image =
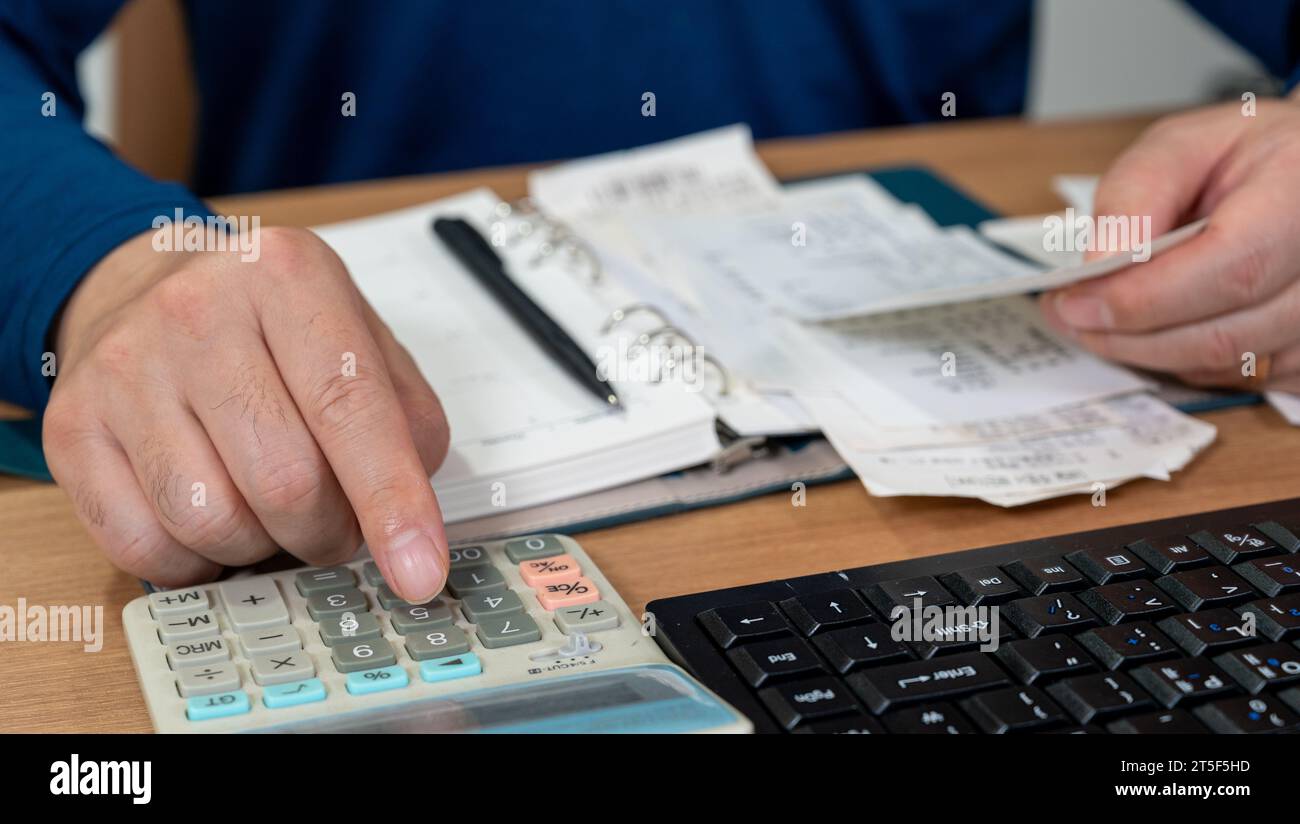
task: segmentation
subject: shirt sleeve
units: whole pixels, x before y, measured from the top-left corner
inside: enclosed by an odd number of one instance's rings
[[[209,215],[201,201],[180,185],[154,181],[127,166],[81,128],[84,106],[75,81],[75,58],[114,15],[122,0],[11,0],[0,5],[0,365],[0,399],[38,411],[47,403],[52,379],[42,374],[51,325],[78,282],[98,261],[127,239],[152,228],[155,217],[182,209],[186,214]]]
[[[1298,0],[1188,0],[1188,4],[1209,22],[1260,60],[1271,74],[1288,82],[1288,89],[1300,76],[1300,18],[1297,14]]]

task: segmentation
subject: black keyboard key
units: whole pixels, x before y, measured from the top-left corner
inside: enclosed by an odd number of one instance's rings
[[[1300,594],[1280,596],[1276,598],[1253,601],[1237,609],[1244,616],[1249,613],[1253,615],[1256,622],[1256,630],[1259,635],[1274,640],[1287,640],[1300,637]]]
[[[789,633],[790,629],[784,618],[770,602],[753,603],[721,607],[704,612],[699,615],[700,622],[720,647],[727,649],[738,643],[768,638]]]
[[[1280,692],[1277,697],[1287,704],[1295,712],[1300,713],[1300,687],[1292,687]]]
[[[943,606],[956,603],[956,598],[932,576],[922,576],[896,581],[885,582],[868,587],[864,592],[871,604],[876,607],[887,620],[893,620],[893,612],[896,607],[904,607],[911,612],[919,598],[922,607],[935,606]]]
[[[1283,556],[1279,557],[1253,559],[1240,564],[1234,565],[1232,569],[1257,590],[1267,596],[1272,597],[1300,591],[1300,560],[1291,557]]]
[[[1060,593],[1016,600],[1005,606],[1002,614],[1025,636],[1033,638],[1046,632],[1075,631],[1099,625],[1097,617],[1073,596],[1067,593]]]
[[[819,632],[836,627],[873,620],[870,611],[854,591],[845,589],[811,595],[799,596],[781,601],[780,606],[796,627],[806,636],[811,636]]]
[[[1017,732],[1064,724],[1069,721],[1063,710],[1041,690],[1031,685],[983,692],[961,701],[961,707],[984,732],[994,734]]]
[[[931,640],[913,640],[908,643],[919,659],[970,651],[990,651],[1015,637],[1010,627],[1001,620],[993,621],[970,608],[968,615],[958,611],[944,615],[940,621],[921,620],[920,636]],[[917,634],[914,627],[913,634]]]
[[[897,710],[884,715],[881,720],[891,734],[979,734],[975,728],[952,704],[945,702],[935,702]]]
[[[780,638],[757,642],[736,647],[727,651],[727,656],[752,688],[760,688],[773,682],[824,673],[825,669],[820,660],[805,641],[792,635]]]
[[[1081,589],[1089,585],[1089,581],[1079,572],[1067,563],[1058,555],[1028,560],[1016,561],[1006,566],[1006,571],[1024,588],[1033,595],[1037,595]]]
[[[1235,697],[1212,702],[1195,708],[1192,712],[1213,731],[1222,734],[1242,734],[1287,732],[1292,733],[1300,731],[1300,717],[1277,698],[1272,696],[1256,696],[1252,697]]]
[[[1086,675],[1068,679],[1048,686],[1047,693],[1061,704],[1079,723],[1085,724],[1120,714],[1154,707],[1155,703],[1147,693],[1125,674],[1116,672]]]
[[[1077,639],[1084,648],[1099,660],[1105,669],[1114,670],[1145,663],[1178,657],[1183,653],[1169,638],[1148,622],[1138,622],[1132,624],[1104,627],[1084,632]]]
[[[892,638],[890,626],[879,623],[865,625],[834,630],[814,637],[813,642],[837,672],[846,673],[861,666],[908,660],[912,658],[905,644]]]
[[[1193,612],[1204,609],[1229,606],[1256,598],[1256,594],[1240,576],[1228,569],[1216,566],[1175,573],[1157,579],[1156,585],[1171,595],[1185,610]]]
[[[1283,551],[1276,541],[1251,525],[1240,525],[1224,529],[1204,530],[1189,536],[1223,564],[1232,564],[1252,558],[1278,554]]]
[[[1111,734],[1207,734],[1207,729],[1188,712],[1181,709],[1173,709],[1141,714],[1120,719],[1107,725],[1107,729]]]
[[[1097,587],[1078,594],[1080,601],[1090,608],[1107,624],[1116,624],[1141,620],[1151,620],[1177,612],[1171,596],[1144,580],[1136,580]]]
[[[1190,655],[1197,656],[1251,643],[1255,638],[1250,626],[1250,620],[1227,608],[1219,608],[1201,613],[1183,614],[1164,619],[1156,625]]]
[[[1002,665],[1024,684],[1032,684],[1097,671],[1097,665],[1072,638],[1062,635],[1050,635],[1037,638],[1014,641],[1003,645],[997,651],[996,656]]]
[[[1055,728],[1036,731],[1041,734],[1064,734],[1071,735],[1094,734],[1106,734],[1106,731],[1094,725],[1084,725],[1060,728]]]
[[[885,734],[885,730],[878,721],[867,715],[860,713],[856,713],[852,715],[809,724],[795,729],[795,733],[806,734]]]
[[[1247,693],[1256,694],[1267,688],[1292,684],[1300,680],[1300,650],[1288,643],[1276,642],[1232,651],[1214,657],[1213,661],[1232,677]]]
[[[854,691],[872,712],[878,714],[899,706],[939,698],[947,698],[1010,683],[1008,678],[991,657],[978,653],[960,653],[955,655],[872,668],[851,674],[846,679]]]
[[[1293,524],[1289,527],[1275,521],[1267,521],[1254,524],[1255,528],[1274,541],[1283,549],[1291,554],[1300,553],[1300,538],[1297,534],[1300,530],[1298,526]]]
[[[1204,548],[1182,535],[1172,535],[1138,541],[1126,547],[1159,573],[1164,575],[1211,564],[1214,559]]]
[[[800,724],[841,714],[861,711],[843,682],[830,677],[822,677],[792,682],[762,689],[757,694],[782,727],[792,729]]]
[[[1126,550],[1118,550],[1103,548],[1090,548],[1066,554],[1065,559],[1099,586],[1149,576],[1149,570],[1133,551]]]
[[[955,595],[960,603],[967,605],[997,605],[1022,596],[1026,594],[1010,577],[1007,573],[995,566],[990,565],[960,571],[939,576],[940,582]]]
[[[1205,657],[1192,657],[1145,665],[1132,671],[1133,678],[1163,706],[1171,708],[1179,704],[1232,693],[1235,689],[1230,679],[1219,667]]]

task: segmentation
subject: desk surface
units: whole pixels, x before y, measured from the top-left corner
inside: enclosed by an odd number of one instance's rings
[[[1248,407],[1213,413],[1207,418],[1219,427],[1219,440],[1171,482],[1137,481],[1110,493],[1107,506],[1093,509],[1087,496],[1075,496],[1007,511],[962,499],[871,498],[856,480],[808,489],[805,508],[794,508],[786,494],[584,534],[579,538],[635,611],[658,597],[936,553],[1300,495],[1300,435],[1266,407]],[[141,593],[138,582],[107,564],[80,527],[64,495],[53,486],[0,477],[0,605],[16,606],[19,597],[32,604],[104,606],[105,639],[102,651],[88,655],[75,643],[3,644],[0,650],[0,731],[146,731],[150,728],[119,622],[122,606]],[[906,163],[929,165],[1004,214],[1033,214],[1061,207],[1048,185],[1052,173],[1098,173],[1148,123],[1148,117],[1039,126],[1004,120],[869,132],[767,143],[759,151],[778,177],[792,177]],[[524,169],[515,168],[272,193],[218,200],[217,209],[261,215],[263,223],[318,224],[409,205],[486,184],[508,198],[524,192]]]

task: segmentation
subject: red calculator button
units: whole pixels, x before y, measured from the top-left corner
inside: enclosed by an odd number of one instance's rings
[[[536,589],[538,599],[542,607],[549,611],[560,608],[580,605],[590,603],[600,599],[600,595],[595,584],[589,579],[585,577],[580,577],[573,581],[544,584]]]
[[[569,553],[556,556],[526,561],[518,565],[520,574],[525,583],[534,588],[549,584],[574,581],[581,577],[582,571],[577,561]]]

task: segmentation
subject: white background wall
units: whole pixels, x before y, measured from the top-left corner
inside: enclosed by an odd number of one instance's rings
[[[1191,105],[1213,99],[1226,88],[1251,89],[1251,77],[1265,74],[1254,59],[1177,0],[1036,0],[1035,27],[1028,104],[1029,115],[1039,118],[1059,118]],[[112,140],[114,71],[113,44],[103,36],[84,53],[77,68],[88,103],[87,125],[93,132]]]

